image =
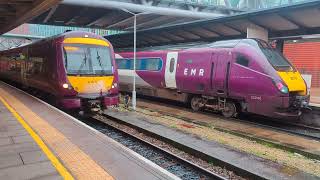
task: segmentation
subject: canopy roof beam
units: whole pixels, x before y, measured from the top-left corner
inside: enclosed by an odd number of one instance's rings
[[[117,1],[97,0],[89,0],[91,1],[83,0],[64,0],[62,4],[81,6],[98,8],[115,9],[125,9],[129,11],[138,13],[139,12],[147,12],[151,14],[165,15],[167,16],[186,17],[208,19],[224,16],[222,15],[224,14],[218,13],[194,12],[185,10],[177,9],[162,7],[148,6]]]

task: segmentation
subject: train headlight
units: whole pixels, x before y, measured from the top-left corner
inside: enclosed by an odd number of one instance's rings
[[[73,90],[72,89],[74,88],[69,84],[65,83],[61,86],[65,89]]]
[[[278,89],[279,90],[283,93],[285,94],[289,93],[289,90],[287,86],[285,86],[282,82],[278,82],[277,81],[276,86]]]
[[[65,82],[62,86],[63,88],[68,89],[69,87],[70,86],[66,83]]]
[[[112,88],[116,88],[118,86],[117,83],[114,83],[112,86]]]

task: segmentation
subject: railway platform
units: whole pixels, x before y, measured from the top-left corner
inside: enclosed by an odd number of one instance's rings
[[[150,161],[146,159],[120,144],[65,113],[45,103],[40,100],[2,82],[0,82],[0,179],[106,179],[176,179],[177,177],[166,171]]]

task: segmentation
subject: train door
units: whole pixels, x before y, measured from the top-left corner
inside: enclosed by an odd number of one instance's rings
[[[213,75],[214,77],[211,79],[213,80],[212,85],[213,92],[220,96],[227,96],[228,94],[228,83],[229,79],[230,63],[230,57],[231,57],[228,52],[224,52],[213,55],[212,60],[213,66],[215,66],[213,70],[214,70]]]
[[[167,88],[176,88],[176,72],[178,56],[178,52],[169,52],[168,51],[166,60],[165,75],[165,84]]]

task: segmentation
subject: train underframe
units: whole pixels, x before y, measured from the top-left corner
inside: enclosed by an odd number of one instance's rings
[[[279,107],[275,108],[271,107],[271,106],[266,109],[261,109],[257,111],[253,110],[249,111],[249,103],[244,100],[229,99],[228,97],[208,96],[177,91],[177,89],[155,88],[139,86],[136,87],[137,94],[153,97],[168,99],[189,104],[193,111],[209,110],[212,111],[221,112],[223,116],[228,118],[233,117],[237,117],[239,113],[244,112],[259,114],[266,116],[278,118],[288,117],[299,118],[299,117],[304,109],[308,109],[308,96],[298,96],[295,94],[293,94],[289,97],[282,99],[279,97],[273,100],[278,101]],[[122,92],[131,93],[132,89],[129,85],[120,85],[120,89]],[[278,103],[271,101],[273,105]]]
[[[206,96],[192,95],[189,101],[192,109],[195,111],[199,111],[200,110],[205,109],[222,112],[223,116],[228,118],[232,117],[236,117],[240,112],[248,112],[248,102],[236,100],[223,97],[216,97]],[[279,107],[273,107],[271,106],[264,109],[257,112],[251,112],[254,113],[259,114],[276,118],[299,118],[303,111],[312,110],[308,106],[309,96],[292,96],[287,98],[279,97],[277,100],[281,101]],[[277,104],[276,101],[272,103]]]
[[[154,88],[138,86],[135,91],[139,94],[147,96],[168,99],[175,101],[186,103],[190,104],[191,108],[195,111],[199,111],[205,109],[209,109],[209,110],[222,112],[222,114],[226,117],[236,117],[238,113],[239,112],[237,112],[239,108],[237,104],[224,97],[215,97],[195,95],[193,94],[177,91],[176,89]],[[132,90],[130,86],[128,85],[121,85],[120,83],[120,89],[124,92],[130,93]]]
[[[218,97],[204,96],[190,95],[190,100],[189,100],[191,108],[195,111],[206,109],[214,111],[222,112],[222,114],[223,116],[229,118],[238,116],[237,115],[239,110],[239,106],[235,102],[224,97]]]
[[[266,107],[267,106],[262,106],[255,111],[248,111],[248,103],[244,101],[236,100],[223,97],[217,97],[199,96],[195,95],[190,97],[190,102],[191,108],[195,111],[200,111],[198,110],[206,109],[221,112],[223,116],[228,118],[232,117],[236,117],[239,113],[244,112],[249,112],[275,118],[283,119],[284,118],[288,120],[300,120],[302,113],[309,113],[312,109],[308,105],[309,100],[309,96],[292,96],[287,98],[281,99],[284,97],[279,97],[276,101],[281,101],[280,105],[275,107],[271,105]],[[273,102],[273,104],[278,104],[275,102]],[[288,99],[286,100],[283,99]]]

